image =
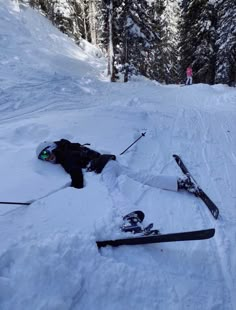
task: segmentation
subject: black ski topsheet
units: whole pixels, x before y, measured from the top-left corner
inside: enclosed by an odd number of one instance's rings
[[[174,154],[173,157],[175,158],[176,162],[182,171],[185,175],[191,178],[191,179],[194,183],[196,187],[196,191],[195,196],[199,197],[205,204],[208,208],[211,213],[215,219],[217,219],[219,215],[219,210],[217,206],[215,204],[207,195],[201,188],[194,179],[187,168],[184,164],[182,160],[179,155]]]
[[[213,237],[215,233],[215,229],[211,227],[211,229],[195,231],[183,232],[166,234],[152,235],[147,236],[131,237],[123,239],[110,240],[98,241],[96,242],[98,247],[99,248],[107,246],[111,246],[115,247],[123,245],[140,245],[154,243],[171,242],[182,241],[186,241],[199,240],[208,239]]]

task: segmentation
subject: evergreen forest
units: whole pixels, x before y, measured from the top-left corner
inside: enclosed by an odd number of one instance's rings
[[[79,44],[82,38],[100,48],[107,57],[108,67],[108,74],[113,83],[122,77],[126,83],[133,74],[140,74],[164,84],[177,83],[184,83],[186,68],[192,66],[194,83],[202,83],[213,84],[220,83],[236,86],[236,0],[19,0],[25,5],[29,5],[48,18],[53,24]]]

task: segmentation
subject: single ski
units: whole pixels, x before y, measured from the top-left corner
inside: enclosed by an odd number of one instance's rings
[[[98,247],[99,248],[107,246],[111,246],[115,247],[123,245],[139,245],[157,243],[167,242],[186,241],[199,240],[208,239],[213,237],[215,233],[215,229],[211,229],[195,231],[183,232],[166,234],[148,235],[138,236],[121,239],[111,240],[98,241],[96,242]]]
[[[194,192],[193,192],[195,196],[200,198],[205,204],[208,208],[211,213],[215,219],[217,219],[219,215],[219,210],[217,206],[215,204],[207,195],[198,184],[193,177],[185,165],[180,157],[180,156],[174,154],[173,157],[175,158],[176,162],[182,171],[191,181],[194,185]]]

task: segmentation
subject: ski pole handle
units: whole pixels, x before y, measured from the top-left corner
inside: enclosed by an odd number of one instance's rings
[[[121,153],[119,154],[122,155],[132,146],[140,139],[145,136],[146,132],[144,132],[144,134],[143,132],[139,138],[138,138],[130,145]]]

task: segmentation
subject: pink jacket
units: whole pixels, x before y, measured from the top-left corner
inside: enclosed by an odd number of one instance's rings
[[[188,67],[186,71],[187,77],[191,77],[192,75],[192,68],[190,67]]]

